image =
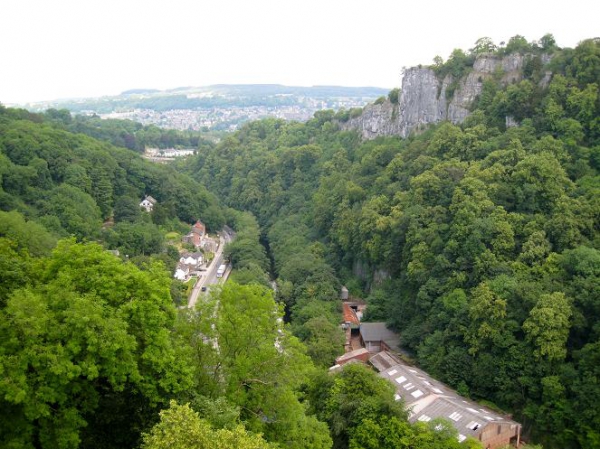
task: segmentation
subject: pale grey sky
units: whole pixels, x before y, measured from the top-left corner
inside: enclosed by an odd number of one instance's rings
[[[436,54],[446,59],[454,48],[470,49],[479,37],[489,36],[497,43],[520,33],[530,40],[538,39],[546,33],[552,33],[561,47],[573,47],[582,39],[600,36],[600,2],[591,0],[509,0],[491,2],[468,0],[428,0],[407,2],[402,0],[160,0],[0,0],[0,100],[3,104],[73,97],[112,95],[131,88],[168,88],[226,83],[276,83],[290,85],[329,85],[399,87],[401,67],[430,63]]]

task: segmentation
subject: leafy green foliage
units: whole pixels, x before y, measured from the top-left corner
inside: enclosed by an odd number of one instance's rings
[[[345,366],[343,370],[333,376],[324,374],[314,380],[308,393],[310,403],[319,418],[329,424],[334,443],[334,448],[345,448],[349,447],[351,437],[354,432],[364,431],[365,421],[395,418],[405,421],[406,412],[403,408],[402,404],[394,399],[394,387],[387,381],[365,366],[358,364],[350,364]]]
[[[442,80],[449,75],[457,82],[461,77],[465,75],[467,71],[473,64],[475,60],[474,54],[467,55],[462,49],[454,49],[447,61],[443,63],[442,59],[434,61],[437,63],[432,68],[435,72],[438,78]]]
[[[304,334],[302,340],[306,345],[308,354],[317,365],[325,367],[329,367],[333,365],[336,357],[339,356],[345,342],[344,334],[340,331],[340,327],[334,319],[323,316],[316,316],[303,323],[300,332]],[[312,303],[318,303],[313,300]],[[295,322],[299,321],[295,319]]]
[[[449,421],[442,419],[434,419],[427,423],[418,423],[412,426],[396,417],[391,418],[383,418],[377,421],[368,418],[354,431],[349,445],[350,449],[396,449],[400,448],[405,449],[452,449],[469,448],[476,449],[481,448],[481,443],[473,439],[468,439],[459,444],[457,437],[458,432],[453,427]]]
[[[258,282],[268,286],[268,280],[266,272],[269,267],[269,263],[264,248],[259,241],[260,237],[260,229],[253,215],[249,213],[240,213],[238,212],[233,214],[234,221],[232,224],[236,232],[235,239],[226,246],[225,253],[226,257],[230,260],[234,269],[234,278],[243,279],[247,278],[249,281],[241,283]]]
[[[16,244],[18,249],[25,249],[30,255],[37,256],[48,255],[56,243],[55,238],[41,225],[33,221],[26,221],[22,215],[15,211],[7,212],[0,211],[0,237],[4,237],[10,240]]]
[[[53,117],[44,124],[44,116],[29,114],[20,114],[18,110],[4,109],[0,116],[0,206],[4,210],[17,210],[23,213],[31,220],[57,225],[56,234],[74,234],[79,240],[96,238],[99,234],[101,221],[115,215],[117,221],[137,221],[139,216],[139,203],[146,193],[155,197],[169,218],[176,217],[185,222],[192,222],[200,216],[210,229],[220,229],[224,223],[224,217],[213,196],[186,176],[177,173],[173,168],[147,162],[133,152],[118,148],[80,134],[76,135],[64,130],[64,120],[55,119],[56,113],[49,113]]]
[[[186,362],[177,358],[169,336],[175,315],[171,305],[168,275],[156,266],[142,272],[131,264],[125,264],[96,244],[76,244],[72,241],[61,241],[50,258],[41,260],[28,284],[12,289],[5,306],[0,312],[0,370],[3,374],[0,386],[3,410],[10,410],[11,420],[2,422],[2,446],[37,444],[41,447],[76,447],[80,441],[86,441],[88,432],[94,432],[102,425],[103,411],[95,413],[100,404],[113,409],[113,426],[121,430],[113,436],[124,443],[134,444],[137,437],[134,428],[146,420],[168,396],[185,390],[192,384]],[[143,407],[128,415],[120,409],[123,398]]]
[[[321,112],[304,125],[270,120],[250,124],[189,164],[190,173],[220,195],[229,206],[251,211],[263,228],[277,278],[277,297],[286,304],[294,333],[307,344],[316,361],[329,351],[314,331],[327,335],[328,324],[320,316],[335,324],[337,310],[326,303],[338,297],[339,276],[357,278],[352,284],[369,290],[369,314],[385,319],[402,333],[402,341],[430,373],[475,398],[483,398],[515,413],[535,438],[551,446],[592,447],[597,440],[595,408],[590,404],[585,413],[573,413],[584,392],[596,398],[591,365],[599,335],[597,271],[599,196],[599,128],[600,44],[596,39],[584,41],[574,49],[557,49],[551,34],[536,43],[515,35],[504,48],[484,39],[476,45],[477,51],[528,54],[525,80],[504,87],[494,76],[483,82],[485,88],[472,113],[461,127],[446,123],[405,140],[389,137],[361,143],[355,133],[339,131],[334,112]],[[456,50],[447,63],[436,60],[437,75],[461,78],[471,67],[475,55]],[[553,76],[540,83],[544,69],[553,69]],[[544,68],[542,55],[552,52],[552,62]],[[519,125],[506,129],[506,116],[512,117]]]
[[[211,300],[198,305],[197,310],[186,313],[180,321],[178,334],[188,347],[196,370],[195,375],[197,388],[210,397],[224,396],[240,410],[240,418],[250,430],[263,433],[267,441],[279,442],[287,447],[300,448],[304,447],[323,448],[331,446],[326,426],[305,413],[304,405],[299,401],[299,389],[307,380],[307,376],[313,369],[310,359],[305,355],[303,346],[285,329],[281,316],[281,308],[275,303],[271,291],[257,284],[241,286],[228,282],[222,290],[213,294]]]
[[[50,192],[42,207],[42,212],[46,215],[54,216],[58,218],[62,227],[70,234],[74,235],[80,239],[96,236],[101,224],[101,211],[92,197],[86,193],[75,187],[66,184],[57,187]]]
[[[388,93],[388,97],[389,101],[393,104],[398,104],[399,99],[400,89],[398,88],[394,88]]]
[[[494,43],[492,39],[488,37],[482,37],[475,42],[475,47],[469,51],[472,53],[479,54],[483,53],[485,54],[490,53],[494,53],[498,47]]]
[[[511,37],[506,45],[503,50],[503,53],[507,54],[514,53],[526,53],[532,50],[532,45],[527,42],[526,38],[520,35],[516,35]]]
[[[49,109],[42,115],[43,119],[55,126],[74,133],[81,133],[99,140],[108,142],[115,146],[127,148],[141,153],[147,148],[179,148],[194,149],[213,145],[203,138],[201,132],[181,131],[170,129],[166,130],[153,125],[145,126],[131,120],[103,119],[95,115],[91,116],[81,115],[72,116],[68,110],[64,109],[59,110]]]
[[[4,307],[11,291],[21,287],[28,281],[31,274],[31,263],[28,252],[21,250],[19,253],[17,245],[13,241],[0,236],[0,307]]]
[[[109,248],[117,248],[126,255],[130,257],[141,255],[148,255],[161,253],[164,239],[163,235],[157,226],[150,223],[134,223],[122,222],[117,224],[105,233],[105,239],[108,244]]]
[[[187,405],[178,405],[175,401],[171,401],[170,408],[160,412],[161,421],[155,425],[149,433],[144,435],[144,441],[142,448],[149,449],[267,449],[271,446],[262,439],[260,435],[253,435],[249,433],[240,425],[231,430],[227,429],[214,430],[207,421],[203,419]]]

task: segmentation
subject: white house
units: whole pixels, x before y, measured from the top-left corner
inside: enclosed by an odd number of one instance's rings
[[[174,277],[175,278],[181,281],[184,281],[188,279],[190,270],[188,265],[183,264],[179,263],[181,264],[178,264],[175,272]]]
[[[153,198],[154,197],[148,195],[143,199],[139,205],[140,207],[145,209],[147,213],[148,212],[152,212],[154,206],[157,202],[157,200]]]
[[[185,264],[189,266],[196,267],[202,263],[203,261],[203,254],[200,252],[197,252],[193,253],[183,253],[181,258],[180,259],[180,263]]]

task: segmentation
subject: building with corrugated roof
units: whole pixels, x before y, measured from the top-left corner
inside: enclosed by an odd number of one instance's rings
[[[345,302],[342,304],[343,312],[343,322],[346,326],[358,329],[360,325],[360,321],[358,317],[356,312],[352,308],[349,303]]]
[[[396,400],[403,400],[409,412],[409,421],[413,423],[417,421],[427,422],[436,418],[443,418],[447,420],[457,429],[459,434],[458,439],[462,442],[469,436],[479,440],[485,449],[497,449],[512,443],[518,446],[520,441],[521,425],[512,420],[461,396],[456,392],[441,382],[436,380],[420,369],[408,365],[388,352],[384,351],[371,357],[369,361],[379,372],[380,376],[392,383],[396,389]]]
[[[397,352],[399,351],[399,335],[387,328],[386,322],[362,322],[360,325],[360,335],[363,346],[371,353],[377,353],[384,350],[391,350]]]
[[[345,351],[348,352],[362,347],[360,341],[359,332],[360,322],[360,318],[357,312],[358,306],[356,305],[352,305],[348,302],[342,302],[342,313],[343,315],[342,328],[345,332]]]

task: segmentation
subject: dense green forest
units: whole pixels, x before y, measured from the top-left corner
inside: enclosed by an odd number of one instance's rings
[[[574,49],[559,49],[549,40],[539,48],[514,37],[504,49],[488,48],[483,40],[468,53],[456,51],[439,69],[467,72],[477,51],[552,52],[552,81],[540,84],[543,67],[533,62],[521,82],[505,86],[488,79],[470,117],[460,127],[444,122],[408,139],[383,138],[363,143],[357,133],[338,129],[343,116],[324,110],[306,123],[266,120],[250,123],[215,146],[198,141],[198,156],[169,167],[144,161],[120,135],[136,125],[118,122],[75,124],[62,110],[39,114],[0,107],[0,446],[10,448],[353,448],[459,449],[481,447],[477,440],[456,441],[457,431],[444,420],[409,425],[401,402],[394,401],[394,387],[365,366],[352,365],[333,376],[325,371],[342,350],[338,294],[342,283],[368,302],[367,319],[386,320],[401,333],[402,344],[422,367],[463,394],[510,412],[525,425],[526,435],[550,448],[600,448],[600,233],[600,41],[588,39]],[[227,223],[236,230],[236,240],[225,250],[235,269],[230,282],[214,291],[193,310],[175,308],[181,297],[168,272],[179,255],[164,239],[168,232],[181,231],[199,217],[214,232]],[[148,193],[159,201],[151,215],[140,211],[138,203]],[[519,125],[506,129],[506,116],[511,116]]]
[[[33,114],[26,111],[0,107],[0,173],[1,177],[0,206],[3,210],[16,210],[29,219],[40,222],[59,235],[73,234],[80,238],[92,239],[98,237],[101,222],[114,216],[116,222],[134,222],[139,214],[139,203],[145,195],[151,195],[158,200],[159,206],[152,218],[155,223],[162,224],[169,219],[176,218],[188,223],[202,216],[209,228],[219,230],[224,223],[224,217],[214,196],[187,176],[176,173],[172,168],[147,162],[134,152],[73,132],[79,129],[65,129],[65,122],[70,122],[70,116],[63,111],[51,111],[46,114]],[[113,141],[115,132],[107,131],[101,137],[109,142]],[[110,123],[104,129],[110,130]],[[62,118],[56,119],[58,113]]]
[[[384,417],[394,418],[397,438],[411,438],[415,448],[459,447],[454,430],[436,431],[433,426],[408,428],[403,407],[394,401],[392,387],[362,366],[345,388],[357,388],[356,378],[371,386],[373,397],[363,405],[351,399],[316,368],[309,354],[326,366],[339,351],[340,344],[326,355],[309,351],[289,330],[282,319],[284,305],[276,302],[268,279],[269,260],[260,241],[260,228],[254,215],[221,207],[201,184],[165,165],[151,164],[129,149],[112,146],[113,134],[102,134],[103,141],[65,130],[66,114],[54,111],[41,115],[0,107],[0,447],[6,448],[229,448],[315,448],[346,447],[359,439]],[[236,239],[227,251],[236,268],[231,282],[206,297],[195,310],[176,308],[183,295],[169,275],[180,253],[164,239],[169,233],[186,231],[195,219],[201,218],[213,232],[229,222],[236,231]],[[338,408],[307,399],[327,392],[350,416],[332,435],[328,428],[338,420]],[[145,193],[159,200],[151,214],[140,211],[139,202]]]
[[[111,145],[118,142],[123,126],[128,127],[133,122],[117,121],[91,126],[97,120],[74,118],[66,111],[51,110],[43,114],[33,114],[24,110],[6,109],[0,105],[0,208],[2,217],[0,236],[20,236],[39,241],[32,254],[36,256],[47,255],[58,239],[73,236],[80,241],[99,241],[108,249],[120,251],[121,255],[141,266],[151,258],[160,258],[169,270],[173,269],[179,258],[179,252],[164,239],[169,231],[186,233],[190,224],[200,217],[212,231],[220,230],[225,222],[225,211],[205,188],[187,176],[178,173],[170,167],[154,164],[143,159],[136,152]],[[139,204],[146,194],[152,196],[159,201],[151,214],[141,213]],[[75,133],[83,122],[100,131],[99,140],[90,137],[95,132]],[[172,290],[176,300],[181,302],[185,287],[173,280]],[[198,147],[202,147],[206,142],[198,141]]]
[[[316,364],[331,364],[336,335],[338,286],[342,280],[354,295],[368,299],[368,319],[384,319],[400,332],[403,345],[425,370],[471,397],[486,401],[511,412],[525,424],[526,434],[552,447],[600,447],[600,244],[600,40],[586,40],[573,49],[558,49],[549,35],[533,46],[518,35],[503,48],[487,48],[483,39],[468,53],[456,50],[447,62],[437,60],[440,70],[466,72],[479,51],[532,53],[522,81],[507,86],[494,79],[487,80],[471,114],[461,127],[445,122],[408,139],[382,138],[362,143],[355,132],[341,132],[332,111],[319,112],[307,124],[268,120],[252,123],[182,167],[218,195],[230,206],[251,212],[258,219],[277,280],[279,299],[284,303],[295,334],[304,341]],[[542,51],[552,55],[550,65],[543,67],[538,56]],[[540,82],[545,69],[553,71],[550,83]],[[519,124],[506,129],[507,115]]]

